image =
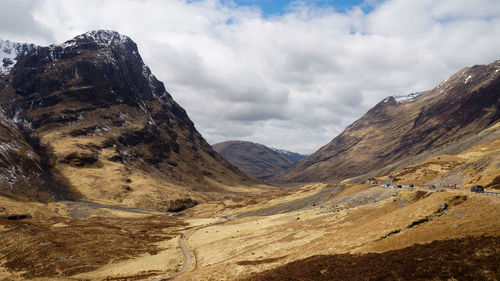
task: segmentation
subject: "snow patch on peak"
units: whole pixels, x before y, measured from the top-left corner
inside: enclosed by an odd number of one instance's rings
[[[124,43],[128,41],[131,41],[130,37],[121,34],[115,31],[111,30],[93,30],[80,35],[75,37],[76,40],[80,39],[89,39],[99,44],[109,46],[113,44],[117,44]]]
[[[0,73],[4,74],[8,73],[17,62],[16,58],[18,55],[23,54],[27,52],[32,49],[36,48],[37,46],[33,44],[22,43],[18,43],[12,42],[8,40],[4,40],[0,39]]]
[[[286,150],[282,149],[274,148],[271,147],[272,150],[292,160],[294,158],[299,158],[301,159],[306,157],[307,155],[300,154],[295,152],[293,152]]]
[[[63,48],[63,49],[75,47],[77,44],[75,40],[70,40],[68,41],[67,41],[63,43],[57,45],[55,46],[59,46]]]
[[[307,157],[307,155],[305,155],[297,153],[282,149],[271,148],[273,151],[277,153],[286,158],[294,163],[295,163]]]
[[[281,154],[291,154],[291,152],[283,149],[273,148],[271,147],[272,150]]]
[[[399,104],[401,104],[415,101],[415,100],[423,94],[426,92],[415,92],[417,93],[412,93],[408,95],[398,96],[394,96],[395,101]],[[389,99],[387,98],[385,99],[387,100]],[[387,102],[385,100],[383,101]]]
[[[464,84],[468,84],[466,83],[468,82],[471,77],[472,79],[472,74],[471,74],[465,79]]]

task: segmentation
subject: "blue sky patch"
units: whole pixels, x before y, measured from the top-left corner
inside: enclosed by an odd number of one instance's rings
[[[264,17],[272,15],[280,15],[284,14],[288,11],[291,4],[298,1],[282,0],[233,0],[233,2],[240,6],[247,6],[256,7],[260,8],[262,12]],[[335,8],[336,11],[340,12],[344,12],[356,6],[362,5],[366,1],[362,0],[313,0],[311,1],[299,1],[313,6],[320,7],[324,7]],[[369,12],[374,8],[369,5],[363,5],[362,8],[365,13]]]

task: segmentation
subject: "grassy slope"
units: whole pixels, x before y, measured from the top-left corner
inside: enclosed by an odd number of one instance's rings
[[[374,177],[375,180],[380,183],[387,177],[393,178],[395,183],[405,184],[412,183],[419,185],[430,184],[441,186],[455,185],[468,188],[473,185],[480,184],[493,189],[500,189],[500,123],[496,123],[477,135],[484,135],[488,134],[488,138],[466,150],[454,155],[442,154],[437,151],[434,156],[428,158],[416,164],[403,167],[391,172]]]

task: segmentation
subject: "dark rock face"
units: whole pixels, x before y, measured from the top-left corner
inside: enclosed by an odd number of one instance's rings
[[[0,104],[9,118],[21,120],[30,125],[43,141],[53,147],[57,169],[64,170],[66,166],[85,169],[106,167],[106,161],[123,164],[123,173],[129,173],[132,168],[141,170],[163,180],[195,189],[209,190],[211,185],[206,182],[206,178],[224,184],[251,184],[255,182],[219,156],[196,130],[184,109],[177,104],[166,90],[162,82],[158,81],[143,61],[134,42],[128,37],[113,31],[98,30],[80,35],[62,44],[35,48],[17,57],[17,62],[10,72],[0,82]],[[109,149],[115,150],[110,156]]]
[[[367,112],[364,116],[349,126],[329,143],[275,178],[279,182],[306,182],[327,180],[334,181],[358,176],[430,150],[440,149],[459,140],[473,136],[496,122],[500,119],[500,60],[488,65],[480,65],[463,69],[431,91],[403,97],[388,97]]]
[[[179,107],[165,90],[164,85],[155,78],[144,64],[138,52],[136,44],[129,38],[112,31],[95,31],[75,37],[61,45],[54,45],[47,47],[40,47],[21,58],[12,72],[13,76],[12,82],[18,96],[16,106],[21,106],[22,110],[28,110],[49,108],[62,103],[80,102],[89,105],[76,110],[72,108],[66,108],[64,112],[55,116],[39,116],[33,119],[34,124],[39,127],[52,122],[58,123],[76,121],[79,113],[107,107],[114,105],[126,105],[147,110],[145,103],[153,101],[155,98],[163,100],[177,117],[181,118],[188,127],[194,127],[183,109]],[[60,61],[65,63],[56,63]]]

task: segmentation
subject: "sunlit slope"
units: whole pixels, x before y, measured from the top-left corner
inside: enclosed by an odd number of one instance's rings
[[[338,136],[319,150],[274,178],[278,182],[296,182],[337,181],[362,175],[392,165],[406,165],[418,163],[424,159],[410,159],[413,157],[450,146],[466,138],[470,138],[498,122],[500,115],[500,60],[487,65],[478,65],[461,70],[432,90],[403,97],[388,97],[371,109],[361,118],[349,126]],[[478,143],[471,143],[462,147],[455,147],[454,155],[473,146]],[[399,162],[406,160],[410,163]]]

